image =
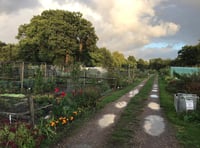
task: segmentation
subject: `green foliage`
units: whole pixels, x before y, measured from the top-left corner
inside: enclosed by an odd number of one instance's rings
[[[41,15],[34,16],[31,20],[29,24],[24,24],[19,27],[18,32],[17,38],[19,39],[20,56],[24,61],[39,62],[44,62],[52,64],[67,64],[71,62],[77,61],[81,62],[85,64],[88,63],[89,56],[89,52],[95,49],[96,45],[97,37],[94,28],[90,22],[83,18],[81,13],[77,12],[72,12],[60,10],[47,10],[43,11]]]
[[[53,107],[52,111],[54,116],[56,117],[65,116],[69,116],[69,113],[70,115],[72,111],[73,112],[75,108],[76,110],[77,106],[71,99],[69,95],[69,94],[65,96],[62,96],[64,97],[59,96],[54,99],[53,100]]]
[[[196,66],[200,64],[200,43],[196,44],[198,45],[192,46],[186,46],[182,47],[182,49],[178,51],[178,57],[176,59],[175,64],[181,66]]]
[[[116,51],[117,52],[113,52],[112,54],[113,60],[113,65],[116,67],[120,68],[123,66],[121,65],[126,65],[127,63],[125,58],[124,55]]]
[[[148,62],[143,60],[144,59],[139,59],[137,62],[137,68],[142,71],[143,71],[148,68],[148,64],[149,66]]]
[[[18,47],[16,45],[12,44],[7,44],[0,41],[0,54],[1,52],[0,57],[0,62],[6,62],[16,60],[18,55]]]
[[[80,75],[81,73],[80,64],[76,63],[76,64],[71,65],[71,68],[72,70],[70,74],[72,81],[75,85],[75,87],[77,87],[79,80]]]
[[[30,148],[34,148],[36,145],[34,137],[29,129],[24,124],[20,124],[20,125],[13,127],[12,128],[6,125],[1,129],[0,130],[0,146],[4,146],[5,148],[14,147],[14,146],[17,147],[24,148],[28,147]]]
[[[45,135],[46,140],[44,141],[48,141],[53,139],[56,135],[56,134],[55,130],[51,128],[49,124],[50,120],[41,119],[38,125],[39,133],[42,133],[40,134]]]
[[[175,93],[180,92],[184,92],[198,94],[196,95],[200,96],[200,77],[199,73],[192,73],[194,74],[187,75],[183,75],[175,74],[177,78],[178,79],[167,79],[169,80],[168,85],[167,87],[166,87],[168,91]]]
[[[85,108],[95,108],[96,106],[96,104],[98,100],[101,95],[100,93],[101,93],[100,89],[98,87],[92,86],[88,86],[90,87],[86,87],[78,91],[77,92],[74,96],[73,99],[77,105],[77,106]]]
[[[155,58],[157,59],[150,59],[149,66],[151,69],[154,69],[158,71],[161,69],[168,67],[171,63],[171,60],[169,59],[164,60],[160,58]]]
[[[177,136],[179,140],[184,147],[190,147],[199,148],[200,146],[199,135],[200,137],[200,131],[199,124],[200,114],[199,110],[193,111],[192,112],[184,113],[177,114],[174,107],[173,93],[166,90],[167,83],[164,79],[160,79],[159,81],[159,85],[160,95],[161,106],[164,109],[165,113],[170,121],[171,122],[173,123],[176,128],[177,132]],[[199,103],[198,101],[197,108],[199,109]]]
[[[42,73],[38,68],[36,75],[34,84],[33,91],[35,94],[38,93],[42,93],[44,89],[44,82],[42,74]]]
[[[127,61],[128,65],[132,68],[136,68],[137,64],[137,62],[134,56],[129,56],[127,59]]]
[[[113,58],[111,53],[108,49],[104,48],[99,48],[94,52],[92,52],[90,53],[92,65],[95,66],[101,66],[105,68],[108,68],[113,66]]]
[[[55,81],[51,79],[48,79],[44,77],[42,71],[38,69],[36,73],[36,74],[35,78],[33,82],[34,83],[33,88],[33,92],[36,94],[47,92],[48,92],[48,91],[53,89],[55,85]]]

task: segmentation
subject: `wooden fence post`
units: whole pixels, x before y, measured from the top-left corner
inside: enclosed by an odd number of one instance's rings
[[[24,62],[22,62],[21,65],[21,73],[20,77],[21,85],[21,94],[23,92],[23,88],[24,74]]]
[[[29,95],[28,102],[29,102],[30,114],[31,124],[34,126],[35,125],[34,120],[34,106],[33,97],[32,99],[31,95]]]

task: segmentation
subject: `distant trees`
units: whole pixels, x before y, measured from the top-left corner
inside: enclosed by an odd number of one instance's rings
[[[129,56],[127,59],[127,63],[129,67],[134,68],[136,68],[137,64],[137,62],[134,56]]]
[[[137,68],[143,71],[144,70],[148,68],[149,66],[148,62],[142,59],[139,59],[137,62]]]
[[[166,67],[170,66],[171,62],[171,60],[170,59],[166,59],[156,58],[154,59],[150,59],[149,62],[149,68],[157,70],[159,70]]]
[[[117,51],[116,51],[112,53],[113,61],[113,66],[116,67],[122,67],[123,65],[127,65],[127,62],[123,54]]]
[[[7,44],[1,41],[0,42],[0,62],[4,62],[7,61],[5,62],[9,61],[13,61],[17,59],[18,55],[18,49],[16,45],[12,44]]]

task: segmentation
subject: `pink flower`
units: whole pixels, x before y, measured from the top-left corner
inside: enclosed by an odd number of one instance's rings
[[[54,91],[56,93],[60,92],[59,91],[59,88],[55,88]]]

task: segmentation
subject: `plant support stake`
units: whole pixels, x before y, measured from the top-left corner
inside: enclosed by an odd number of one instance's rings
[[[11,125],[11,119],[12,121],[11,113],[9,116],[9,121]]]

